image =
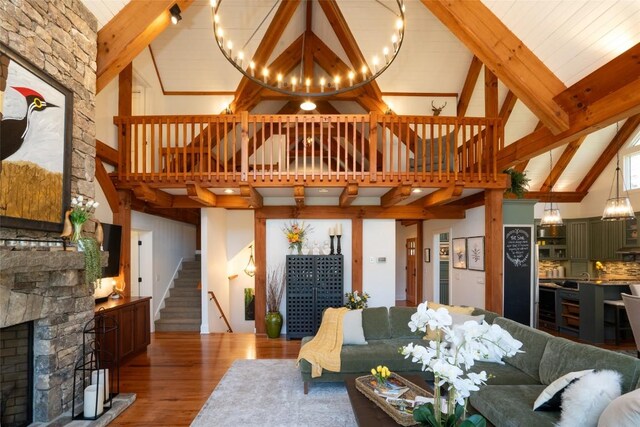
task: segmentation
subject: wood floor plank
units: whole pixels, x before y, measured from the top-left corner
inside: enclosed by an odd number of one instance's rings
[[[238,359],[293,359],[297,357],[300,347],[300,340],[270,339],[252,334],[219,334],[201,335],[197,333],[159,333],[152,334],[151,343],[146,353],[136,356],[121,367],[121,391],[137,393],[137,401],[113,422],[110,426],[189,426],[209,396],[233,362]]]

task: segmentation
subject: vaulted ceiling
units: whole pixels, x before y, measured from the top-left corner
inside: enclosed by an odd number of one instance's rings
[[[484,0],[486,6],[555,76],[549,85],[560,91],[571,86],[640,42],[640,1]],[[466,116],[484,116],[484,79],[476,58],[468,46],[474,43],[473,37],[456,34],[457,19],[438,9],[438,2],[405,0],[407,11],[405,41],[396,60],[377,81],[385,103],[393,105],[393,110],[399,114],[430,115],[432,100],[440,104],[447,102],[443,115],[454,115],[461,100],[467,105]],[[179,92],[189,96],[235,92],[241,81],[241,74],[228,63],[216,46],[212,31],[210,1],[196,0],[184,11],[179,25],[168,27],[156,37],[150,46],[164,92]],[[583,137],[565,141],[551,137],[561,129],[555,129],[547,136],[541,128],[539,138],[547,138],[552,149],[554,191],[573,191],[579,188],[617,133],[614,123]],[[391,13],[383,6],[390,0],[338,0],[341,11],[361,50],[366,56],[381,50],[382,25]],[[349,57],[317,0],[302,3],[293,13],[270,56],[271,63],[306,30],[306,3],[311,5],[311,31],[344,62],[349,64]],[[539,117],[545,112],[532,107],[532,102],[521,102],[500,80],[499,85],[499,101],[502,108],[513,107],[505,129],[506,145],[528,138],[542,119],[554,121],[553,117]],[[247,47],[260,42],[273,16],[267,14],[274,2],[260,2],[256,0],[227,0],[226,26],[238,34],[250,35],[264,17],[269,16]],[[549,154],[538,153],[525,165],[533,190],[549,189]],[[106,24],[129,2],[121,0],[82,0],[98,18],[100,28]],[[340,101],[332,103],[339,112],[366,111],[361,103]],[[499,56],[499,39],[495,46],[476,48],[490,55],[493,48]],[[459,28],[461,32],[474,32],[473,28]],[[505,79],[521,78],[516,74]]]

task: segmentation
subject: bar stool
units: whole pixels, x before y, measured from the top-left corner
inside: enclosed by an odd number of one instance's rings
[[[605,326],[614,326],[615,340],[615,345],[619,345],[621,340],[621,332],[624,330],[631,330],[628,320],[625,325],[622,325],[621,322],[622,315],[623,313],[626,319],[626,309],[623,300],[604,300],[605,310],[607,306],[614,308],[615,317],[613,322],[609,321],[605,321]]]

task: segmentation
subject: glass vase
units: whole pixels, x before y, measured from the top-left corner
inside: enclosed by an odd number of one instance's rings
[[[83,223],[72,223],[73,227],[73,233],[70,239],[71,243],[77,243],[82,236],[82,229]]]

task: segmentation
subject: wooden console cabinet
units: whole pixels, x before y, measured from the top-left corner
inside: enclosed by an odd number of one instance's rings
[[[115,320],[119,326],[118,337],[111,333],[105,335],[102,339],[101,348],[112,354],[115,354],[116,348],[116,338],[119,342],[119,349],[117,358],[121,363],[125,360],[137,354],[145,351],[150,342],[150,303],[151,297],[128,297],[115,300],[111,299],[102,303],[96,304],[95,312],[96,316],[100,314]]]

